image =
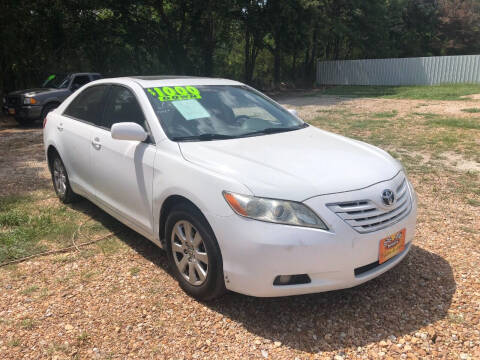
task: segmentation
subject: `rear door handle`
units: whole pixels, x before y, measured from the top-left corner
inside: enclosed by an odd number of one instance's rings
[[[92,146],[97,150],[100,150],[101,148],[100,139],[97,137],[95,137],[92,142]]]
[[[61,123],[57,125],[57,129],[60,131],[63,131],[63,123]]]

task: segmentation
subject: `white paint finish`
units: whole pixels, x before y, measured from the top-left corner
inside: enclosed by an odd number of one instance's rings
[[[66,168],[72,188],[78,193],[84,194],[95,191],[93,185],[89,180],[92,175],[92,169],[90,166],[90,157],[91,137],[93,129],[90,125],[82,122],[73,122],[70,118],[62,116],[56,113],[50,113],[44,130],[44,134],[48,134],[48,143],[52,143],[62,155],[62,159]],[[59,138],[63,139],[60,143],[56,140]]]
[[[153,167],[156,150],[155,146],[143,142],[113,139],[109,130],[94,128],[91,140],[99,143],[99,147],[91,146],[91,164],[93,176],[92,180],[95,191],[95,197],[105,205],[114,209],[134,223],[141,227],[153,236],[152,198]]]
[[[166,137],[149,103],[142,86],[211,85],[242,85],[232,81],[211,79],[144,80],[121,78],[95,81],[84,88],[101,83],[117,83],[128,87],[135,93],[148,122],[155,144],[113,139],[110,132],[61,115],[71,101],[81,90],[70,97],[49,115],[44,134],[45,150],[51,145],[57,148],[75,185],[75,189],[123,222],[160,246],[160,210],[165,200],[172,196],[182,196],[190,200],[201,210],[216,236],[221,250],[228,289],[256,296],[281,296],[331,290],[354,286],[377,276],[397,264],[408,250],[394,260],[360,276],[354,277],[354,267],[366,265],[378,258],[379,240],[402,228],[407,228],[407,240],[410,244],[413,238],[416,218],[416,203],[412,204],[412,211],[398,222],[382,230],[365,234],[358,233],[325,205],[331,202],[361,200],[364,196],[378,201],[380,188],[392,186],[391,180],[401,171],[401,165],[383,151],[372,146],[310,127],[292,132],[229,140],[174,143]],[[235,214],[222,196],[222,190],[245,194],[305,202],[329,227],[328,231],[309,228],[267,223],[241,217]],[[273,286],[274,276],[308,273],[312,280],[311,284],[288,286]],[[58,122],[63,124],[65,131],[57,131]]]
[[[247,186],[255,196],[301,201],[314,196],[363,188],[373,183],[391,178],[396,175],[401,168],[387,153],[371,146],[317,129],[312,126],[300,130],[265,136],[207,142],[184,142],[180,144],[181,151],[187,160],[236,179]]]
[[[111,138],[118,140],[139,141],[141,142],[145,141],[148,135],[145,131],[140,125],[136,123],[131,122],[129,123],[117,123],[112,125],[111,132]]]
[[[358,200],[364,197],[376,197],[379,189],[391,186],[393,179],[369,187],[363,190],[316,197],[304,202],[324,219],[331,231],[258,222],[234,215],[226,218],[214,217],[211,221],[213,228],[218,230],[217,234],[224,259],[224,270],[230,282],[226,284],[228,289],[254,296],[283,296],[327,291],[356,286],[381,274],[397,264],[406,252],[394,261],[385,263],[374,270],[356,277],[353,269],[378,261],[380,240],[406,227],[406,243],[410,245],[414,238],[416,221],[416,203],[414,198],[411,211],[407,217],[387,228],[367,234],[359,234],[325,206],[332,201],[349,201]],[[273,280],[278,275],[304,274],[309,274],[312,280],[311,284],[288,286],[273,286]]]

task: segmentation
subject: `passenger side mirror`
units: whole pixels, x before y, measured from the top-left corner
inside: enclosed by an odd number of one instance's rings
[[[124,122],[122,123],[115,123],[111,128],[111,135],[113,139],[122,140],[139,141],[141,142],[147,140],[148,135],[143,128],[139,124],[132,122]]]
[[[298,114],[296,110],[294,109],[287,109],[287,111],[291,113],[293,115],[297,117],[298,117]]]

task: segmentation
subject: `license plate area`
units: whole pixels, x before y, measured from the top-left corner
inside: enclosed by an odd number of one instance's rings
[[[389,236],[381,240],[379,246],[379,265],[387,261],[396,255],[400,253],[405,249],[405,245],[406,229],[402,229],[396,233]]]
[[[13,108],[9,108],[8,111],[9,114],[11,115],[15,115],[15,109]]]

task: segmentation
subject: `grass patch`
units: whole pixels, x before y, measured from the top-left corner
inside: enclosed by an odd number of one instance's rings
[[[464,108],[466,109],[461,109],[462,112],[473,113],[480,113],[480,108]]]
[[[436,119],[440,117],[441,117],[441,115],[433,113],[425,113],[415,112],[411,115],[421,116],[426,119]]]
[[[85,283],[86,283],[93,279],[96,274],[97,276],[97,273],[98,272],[85,270],[80,273],[80,282]]]
[[[129,271],[132,276],[137,276],[139,274],[140,270],[138,267],[131,267]]]
[[[26,318],[21,321],[20,325],[23,329],[30,330],[34,328],[35,327],[35,323],[34,320],[30,319],[31,318]]]
[[[428,120],[427,125],[433,125],[443,127],[449,127],[465,129],[475,129],[480,130],[480,121],[475,119],[450,118],[446,117],[447,118],[440,118],[432,119]]]
[[[480,201],[479,201],[475,199],[467,199],[467,203],[472,206],[476,207],[480,207]]]
[[[36,292],[37,290],[38,292],[39,287],[37,286],[31,286],[27,288],[22,291],[22,294],[25,295],[30,295]]]
[[[28,196],[8,196],[0,198],[0,263],[36,254],[40,252],[70,245],[72,236],[77,229],[80,222],[85,219],[85,215],[80,211],[64,205],[57,201],[44,201],[52,196],[52,192],[35,192]],[[94,236],[98,233],[99,228],[106,230],[98,221],[89,221],[82,229],[82,233],[86,235],[90,233]]]
[[[21,341],[17,338],[14,338],[12,339],[8,342],[8,345],[11,347],[17,347],[21,345]]]
[[[465,320],[463,314],[454,314],[450,313],[449,315],[448,313],[448,321],[449,321],[453,323],[460,324],[464,323]]]
[[[114,237],[112,237],[101,241],[96,244],[99,249],[100,247],[100,249],[104,255],[110,255],[116,253],[127,246],[122,242],[118,239]]]
[[[391,111],[382,112],[374,113],[371,116],[371,117],[381,119],[393,118],[393,117],[397,116],[398,112],[397,110],[393,110]]]
[[[355,97],[385,98],[394,99],[413,99],[436,100],[463,100],[461,96],[465,96],[480,93],[480,84],[440,84],[442,85],[424,86],[338,86],[327,88],[319,94]]]
[[[90,336],[87,332],[83,331],[82,333],[77,336],[77,342],[82,345],[89,342],[90,338]]]
[[[473,234],[477,232],[473,229],[468,227],[461,227],[461,230],[467,233],[471,233]]]
[[[410,174],[420,176],[423,183],[429,183],[434,188],[436,183],[434,179],[439,176],[445,177],[447,172],[450,180],[448,191],[456,195],[461,194],[466,195],[464,202],[469,198],[476,199],[475,195],[480,195],[480,179],[473,174],[452,170],[445,165],[448,159],[440,155],[446,152],[453,152],[457,153],[467,160],[480,161],[480,153],[477,141],[478,136],[475,129],[472,130],[472,119],[454,119],[433,113],[414,112],[401,116],[394,116],[394,112],[379,113],[376,119],[368,112],[356,114],[355,118],[346,115],[345,113],[333,112],[319,112],[311,124],[326,130],[378,146],[388,151],[391,155],[400,160]],[[437,189],[438,194],[446,189]]]

